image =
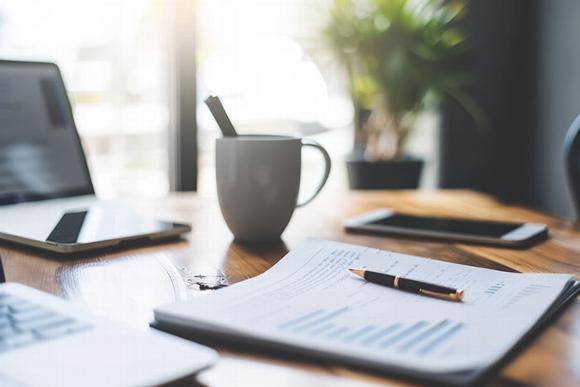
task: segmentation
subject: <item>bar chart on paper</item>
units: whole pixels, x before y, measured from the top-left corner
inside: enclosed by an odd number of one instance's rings
[[[445,345],[465,327],[464,322],[458,322],[448,319],[444,319],[437,321],[428,321],[420,320],[415,322],[378,324],[365,324],[361,325],[349,324],[339,317],[349,312],[349,308],[345,307],[334,310],[328,310],[320,309],[291,320],[285,322],[278,326],[278,330],[309,337],[313,339],[364,348],[425,356],[444,353]]]
[[[489,366],[507,352],[543,313],[574,280],[573,276],[564,274],[517,274],[472,267],[327,241],[310,241],[294,250],[266,273],[218,292],[213,296],[173,306],[156,312],[156,317],[175,319],[179,325],[185,321],[201,329],[248,340],[254,340],[286,350],[333,359],[382,370],[396,368],[428,373],[467,372]],[[355,278],[347,269],[351,267],[364,267],[391,274],[401,273],[405,277],[464,289],[466,294],[461,303],[436,299],[385,287]]]

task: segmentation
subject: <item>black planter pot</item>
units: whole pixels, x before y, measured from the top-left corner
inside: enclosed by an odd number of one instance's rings
[[[352,157],[347,160],[347,167],[350,189],[364,190],[381,189],[417,189],[424,163],[421,159],[410,157],[405,157],[399,160],[381,161],[374,162]]]

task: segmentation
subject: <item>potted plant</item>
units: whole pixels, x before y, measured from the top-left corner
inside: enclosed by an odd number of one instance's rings
[[[346,70],[351,98],[354,106],[355,144],[352,154],[347,161],[350,185],[354,189],[391,188],[417,188],[424,161],[405,154],[405,145],[414,126],[415,119],[420,112],[437,107],[445,95],[457,100],[471,113],[476,114],[476,108],[464,89],[467,83],[467,76],[459,67],[468,50],[468,38],[459,23],[465,13],[465,1],[425,0],[335,0],[331,6],[329,18],[322,32],[334,55]]]

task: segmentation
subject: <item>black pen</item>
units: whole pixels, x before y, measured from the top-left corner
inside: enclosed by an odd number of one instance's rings
[[[375,272],[364,269],[350,268],[349,270],[353,273],[369,282],[406,291],[425,295],[451,301],[460,301],[463,299],[464,293],[463,289],[457,289],[410,279],[400,277],[387,274]]]

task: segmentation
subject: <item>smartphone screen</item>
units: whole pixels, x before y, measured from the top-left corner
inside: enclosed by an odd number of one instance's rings
[[[484,221],[473,221],[432,217],[419,217],[397,214],[393,215],[372,221],[366,224],[373,225],[377,225],[388,226],[418,230],[464,234],[484,237],[499,238],[523,225],[512,223],[504,223]]]

